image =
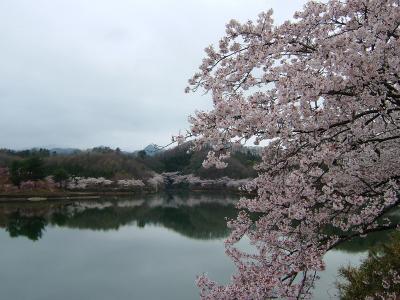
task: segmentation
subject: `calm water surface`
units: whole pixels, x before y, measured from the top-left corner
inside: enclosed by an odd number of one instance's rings
[[[237,198],[232,196],[190,194],[192,195],[156,195],[133,199],[105,199],[100,201],[23,203],[19,204],[0,203],[0,299],[15,300],[81,300],[131,300],[135,299],[160,300],[198,299],[198,291],[194,283],[196,275],[207,272],[210,277],[220,282],[227,282],[234,268],[231,262],[224,254],[223,240],[228,232],[225,225],[225,217],[233,217],[235,213],[234,204]],[[314,299],[335,299],[335,283],[338,266],[350,264],[358,264],[361,258],[365,257],[367,248],[386,236],[376,235],[366,239],[354,241],[326,254],[327,267],[316,286]]]

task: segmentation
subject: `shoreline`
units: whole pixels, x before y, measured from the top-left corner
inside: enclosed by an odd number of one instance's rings
[[[95,191],[81,192],[63,191],[51,192],[47,191],[30,193],[0,193],[0,203],[30,202],[74,200],[90,200],[99,199],[110,196],[113,197],[128,197],[148,194],[185,192],[186,193],[216,193],[221,192],[221,189],[170,189],[166,190],[161,190],[157,191],[153,190],[120,191]],[[244,191],[224,190],[225,193],[240,195],[245,195]]]
[[[46,192],[24,193],[0,193],[0,203],[13,202],[25,202],[27,201],[32,202],[41,201],[64,200],[82,200],[99,199],[106,196],[131,196],[150,192],[146,191],[135,191],[123,192],[111,191],[93,192],[95,191],[87,192]]]

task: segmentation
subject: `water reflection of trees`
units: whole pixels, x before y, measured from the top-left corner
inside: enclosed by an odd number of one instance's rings
[[[6,231],[8,231],[10,236],[13,237],[24,236],[34,241],[35,241],[41,238],[47,224],[47,222],[44,217],[38,216],[24,216],[17,212],[13,213],[9,216],[9,220],[6,227]]]
[[[93,201],[69,201],[30,203],[14,203],[0,204],[0,225],[13,237],[24,236],[32,240],[37,240],[41,238],[47,226],[55,226],[79,229],[100,230],[104,231],[111,230],[117,230],[122,226],[133,224],[141,228],[152,225],[165,227],[190,238],[199,239],[215,239],[227,237],[226,218],[233,218],[236,214],[234,206],[238,196],[207,194],[176,193],[167,195],[150,195],[139,198],[109,198]],[[380,243],[387,241],[390,231],[370,233],[366,238],[358,237],[340,245],[336,249],[348,252],[362,252]],[[392,222],[400,225],[400,213],[389,216]]]
[[[226,225],[226,218],[233,218],[236,214],[234,204],[236,197],[228,196],[220,196],[199,194],[199,195],[150,196],[138,199],[105,199],[97,201],[78,201],[72,202],[46,203],[0,204],[0,226],[5,228],[9,233],[11,237],[24,236],[32,240],[37,240],[41,238],[46,226],[56,226],[80,229],[101,230],[117,230],[123,225],[134,224],[139,227],[144,227],[148,225],[156,225],[171,229],[190,238],[201,239],[213,239],[225,237],[228,233]]]
[[[386,242],[389,240],[390,236],[394,231],[392,230],[388,230],[384,231],[378,232],[373,232],[369,234],[366,238],[360,237],[356,237],[342,244],[338,245],[335,249],[340,250],[351,253],[354,253],[366,251],[376,246]]]
[[[370,249],[375,246],[388,242],[390,235],[396,230],[387,230],[383,231],[372,232],[367,235],[367,237],[355,237],[348,241],[338,245],[336,249],[348,252],[357,252],[366,251]],[[400,210],[397,210],[391,214],[384,216],[381,221],[386,218],[393,224],[400,224]]]

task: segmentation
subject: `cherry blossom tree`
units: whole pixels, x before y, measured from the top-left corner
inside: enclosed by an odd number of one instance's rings
[[[198,277],[202,299],[265,299],[278,297],[300,299],[311,297],[313,283],[324,266],[323,255],[338,244],[369,232],[389,229],[397,226],[385,218],[385,214],[399,206],[400,147],[400,0],[329,0],[324,3],[313,1],[308,2],[302,11],[296,13],[293,20],[274,26],[272,11],[261,13],[256,21],[249,21],[242,24],[232,19],[226,27],[226,36],[219,41],[218,47],[209,46],[199,70],[190,81],[186,92],[202,90],[211,94],[214,105],[210,112],[198,111],[191,119],[191,136],[195,137],[196,147],[213,146],[204,165],[225,166],[224,159],[229,156],[229,149],[239,143],[252,142],[264,145],[263,162],[258,166],[259,176],[246,186],[248,190],[255,192],[256,196],[241,199],[238,205],[241,210],[237,218],[227,224],[233,231],[226,241],[226,251],[238,269],[227,286],[220,285],[205,276]],[[239,250],[236,245],[246,235],[254,249],[251,253]]]

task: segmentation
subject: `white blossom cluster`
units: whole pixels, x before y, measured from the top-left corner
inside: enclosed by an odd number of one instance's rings
[[[215,179],[202,179],[191,174],[185,175],[178,172],[171,172],[169,173],[155,174],[144,182],[138,179],[121,179],[116,181],[103,178],[103,177],[96,178],[90,177],[87,178],[83,177],[75,177],[68,180],[67,188],[72,190],[94,188],[137,188],[148,187],[156,191],[164,189],[166,182],[170,182],[172,187],[184,184],[189,188],[212,189],[228,188],[233,190],[237,190],[243,187],[250,182],[250,179],[233,179],[226,177]]]
[[[109,187],[113,186],[125,188],[132,187],[143,187],[144,183],[140,180],[132,179],[128,179],[115,181],[103,178],[103,177],[96,178],[90,177],[87,178],[83,177],[74,177],[69,180],[67,186],[68,189],[84,189],[98,187]]]
[[[117,181],[117,185],[123,187],[143,187],[144,185],[143,181],[142,180],[130,179],[122,179],[124,180],[119,180]]]
[[[164,185],[164,177],[161,175],[156,173],[156,174],[152,175],[154,176],[150,178],[147,180],[147,185],[148,185],[153,188],[157,191]]]
[[[227,177],[223,177],[215,179],[202,179],[192,174],[185,175],[178,172],[173,172],[167,173],[160,174],[171,181],[172,186],[182,184],[187,184],[189,188],[194,188],[198,187],[207,189],[222,188],[226,187],[232,189],[237,190],[247,185],[250,181],[250,179],[234,179]]]

